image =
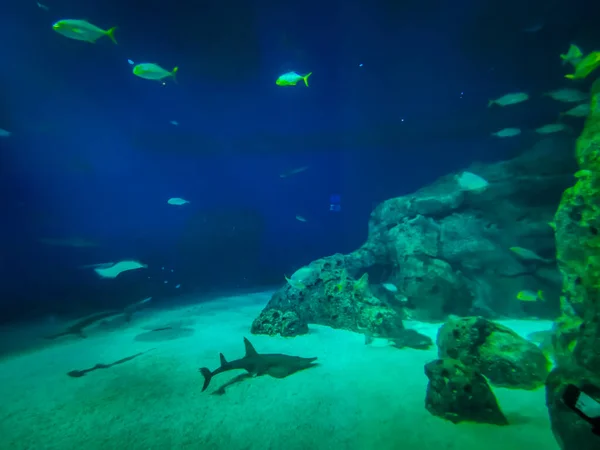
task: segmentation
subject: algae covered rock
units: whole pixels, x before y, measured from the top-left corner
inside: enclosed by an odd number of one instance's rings
[[[502,412],[493,393],[484,377],[478,372],[453,359],[437,359],[425,365],[425,373],[429,380],[427,388],[425,403],[426,408],[430,413],[455,423],[466,421],[499,425],[507,425],[508,421]]]
[[[481,317],[452,318],[440,328],[437,336],[438,354],[439,358],[451,358],[459,360],[466,366],[478,371],[489,379],[493,385],[511,388],[534,389],[543,386],[547,376],[550,364],[541,350],[534,344],[528,341],[507,327]]]
[[[553,433],[563,450],[585,450],[600,449],[600,437],[592,434],[590,425],[564,404],[562,397],[566,385],[570,383],[582,388],[587,384],[592,392],[596,392],[595,399],[600,401],[600,106],[600,78],[592,84],[590,110],[583,131],[576,144],[576,159],[579,169],[575,174],[576,184],[565,190],[555,215],[554,222],[558,265],[563,278],[561,305],[561,316],[555,323],[555,333],[553,341],[557,367],[548,378],[546,385],[546,397]]]
[[[296,280],[289,282],[275,293],[261,313],[253,322],[251,332],[257,334],[292,336],[308,333],[308,323],[317,324],[384,337],[397,335],[403,327],[401,314],[385,302],[373,296],[368,285],[368,278],[366,274],[358,280],[351,276],[346,268],[344,256],[337,254],[332,256],[315,261],[309,265],[311,275],[297,283]]]

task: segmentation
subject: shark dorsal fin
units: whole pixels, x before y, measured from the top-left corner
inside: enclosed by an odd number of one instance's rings
[[[256,350],[255,350],[253,346],[247,338],[244,338],[245,352],[245,357],[250,357],[259,355],[258,354]]]
[[[227,361],[225,357],[221,352],[220,354],[220,364],[221,366],[225,366],[227,363]]]

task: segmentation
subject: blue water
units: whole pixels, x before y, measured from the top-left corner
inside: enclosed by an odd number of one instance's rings
[[[589,47],[594,37],[584,1],[547,5],[543,2],[377,2],[253,2],[213,1],[195,5],[184,2],[98,2],[46,1],[47,11],[32,1],[4,1],[1,19],[1,95],[0,126],[13,134],[0,142],[0,180],[2,192],[2,287],[8,298],[22,298],[35,305],[58,301],[71,286],[74,266],[126,258],[150,258],[153,265],[189,266],[192,261],[181,259],[175,244],[190,217],[199,212],[253,210],[262,217],[258,261],[262,275],[254,278],[256,285],[281,282],[281,276],[322,255],[353,250],[365,239],[368,214],[382,200],[416,190],[442,175],[464,168],[474,161],[495,161],[514,156],[531,143],[529,136],[507,141],[490,140],[489,133],[503,127],[507,119],[525,126],[555,119],[558,105],[543,101],[528,109],[482,115],[487,100],[511,91],[544,92],[562,82],[563,70],[556,60],[568,41]],[[93,44],[68,39],[52,31],[52,23],[62,18],[84,18],[101,27],[117,26],[118,47],[105,38]],[[179,65],[178,82],[164,85],[133,76],[128,60],[158,63],[168,69]],[[41,245],[39,238],[66,238],[76,235],[103,243],[92,251]],[[309,88],[275,86],[276,77],[289,70],[312,73]],[[300,166],[310,166],[310,170],[282,181],[278,174]],[[165,200],[178,195],[192,202],[182,209],[168,206]],[[542,14],[545,27],[533,33],[522,31]],[[78,282],[79,295],[94,289],[92,277]],[[341,211],[330,211],[330,195],[341,195]],[[243,283],[237,271],[230,281],[233,286]],[[294,219],[297,213],[309,219],[305,224]],[[234,256],[236,249],[224,247],[223,252]]]

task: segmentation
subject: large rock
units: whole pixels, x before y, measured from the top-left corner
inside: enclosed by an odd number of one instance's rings
[[[425,365],[425,373],[429,380],[426,393],[425,405],[427,410],[434,415],[441,417],[454,423],[465,421],[503,425],[507,425],[508,421],[502,412],[493,393],[484,377],[475,370],[464,365],[457,360],[449,359],[437,359]]]
[[[550,363],[540,349],[534,344],[523,338],[507,327],[481,317],[452,318],[440,328],[437,338],[438,354],[439,358],[452,358],[461,361],[464,365],[478,371],[489,379],[492,384],[508,388],[535,389],[544,385],[549,369]]]
[[[318,268],[319,280],[300,293],[286,284],[276,293],[251,328],[254,333],[278,333],[281,324],[273,324],[270,309],[281,314],[293,310],[301,324],[315,323],[353,330],[365,327],[383,335],[387,329],[395,329],[402,318],[433,321],[443,320],[449,315],[459,315],[555,317],[559,310],[560,275],[554,263],[555,246],[551,221],[562,192],[570,182],[575,165],[572,156],[572,139],[564,137],[541,141],[531,150],[512,160],[488,165],[475,165],[468,169],[489,181],[489,187],[482,192],[464,191],[457,182],[456,173],[446,176],[413,194],[384,201],[370,214],[368,239],[360,248],[349,254],[327,257],[310,264]],[[346,290],[337,292],[330,289],[344,269],[354,281],[367,272],[372,282],[393,284],[398,288],[397,292],[384,291],[374,286],[356,297]],[[525,303],[515,300],[520,290],[542,290],[546,293],[547,302]],[[525,260],[511,251],[509,247],[522,247],[537,253],[541,258]]]

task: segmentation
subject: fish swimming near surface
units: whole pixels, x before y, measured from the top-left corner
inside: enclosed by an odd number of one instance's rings
[[[598,67],[600,67],[600,51],[594,51],[589,54],[576,64],[574,67],[575,70],[573,74],[569,74],[565,75],[565,78],[570,79],[583,79],[585,78]]]
[[[184,199],[180,198],[171,198],[166,202],[171,205],[180,206],[190,203],[190,202]]]
[[[279,86],[296,86],[297,83],[302,80],[307,87],[309,86],[308,82],[308,78],[312,75],[312,72],[302,76],[295,72],[287,72],[277,78],[276,83]]]
[[[561,113],[560,114],[561,118],[562,116],[581,117],[587,117],[591,111],[590,104],[588,103],[585,103],[578,105],[565,112]]]
[[[174,67],[172,71],[168,71],[161,67],[157,64],[151,63],[141,63],[136,65],[133,69],[133,74],[141,78],[150,80],[161,81],[166,78],[172,77],[175,82],[176,80],[176,74],[178,71],[178,67]]]
[[[62,19],[53,24],[53,29],[58,33],[64,36],[72,39],[94,43],[100,38],[104,36],[108,36],[114,44],[117,44],[114,34],[116,27],[113,27],[108,30],[104,30],[84,20],[70,19]]]
[[[505,106],[517,104],[525,101],[529,99],[529,95],[527,93],[519,92],[517,93],[510,93],[503,96],[497,99],[493,100],[489,100],[488,107],[495,105],[501,106]]]
[[[568,63],[575,66],[580,62],[583,57],[583,53],[577,45],[571,44],[566,54],[560,54],[560,58],[562,59],[562,64],[564,65]]]
[[[504,128],[504,129],[491,133],[492,136],[500,138],[512,137],[517,136],[521,134],[521,130],[517,128]]]
[[[213,377],[221,373],[233,370],[241,369],[255,376],[269,375],[275,378],[284,378],[292,374],[315,366],[316,357],[307,358],[282,354],[259,354],[255,349],[248,339],[244,338],[245,354],[242,358],[230,361],[227,361],[222,353],[220,355],[220,367],[213,371],[205,367],[198,369],[204,377],[203,392],[207,389]]]
[[[100,277],[105,278],[115,278],[121,273],[127,271],[140,269],[149,267],[148,266],[137,261],[129,260],[121,261],[117,263],[110,267],[102,268],[95,268],[94,270]]]

